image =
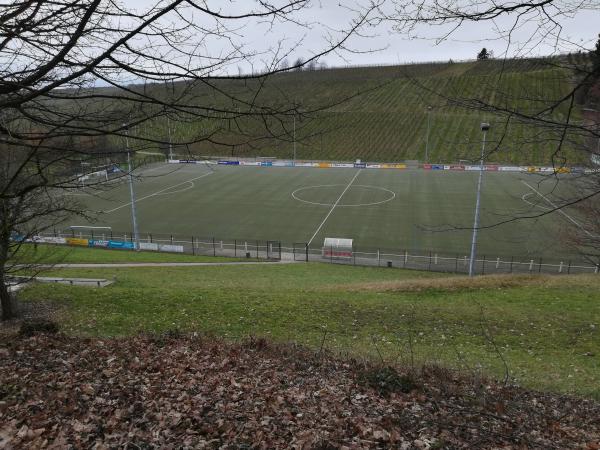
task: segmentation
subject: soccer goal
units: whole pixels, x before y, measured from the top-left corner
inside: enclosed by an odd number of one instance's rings
[[[118,165],[114,163],[96,166],[84,166],[84,172],[77,178],[83,187],[87,184],[94,184],[100,182],[108,181],[123,175],[124,173]]]

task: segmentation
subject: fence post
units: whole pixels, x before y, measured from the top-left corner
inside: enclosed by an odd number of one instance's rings
[[[377,252],[377,257],[378,263],[378,267],[380,267],[380,250],[378,247]]]
[[[281,246],[281,240],[279,243],[279,259],[281,262],[281,253],[282,255]]]
[[[237,257],[237,240],[234,240],[234,257]]]
[[[171,233],[170,238],[170,242],[172,246],[173,243],[173,236]]]
[[[306,258],[306,262],[310,261],[309,260],[309,247],[308,243],[305,243]]]
[[[429,261],[428,270],[431,270],[431,264],[432,260],[431,262],[432,254],[430,250],[429,255]]]
[[[405,250],[404,257],[404,262],[403,267],[405,268],[407,264],[408,260],[408,250]]]
[[[256,244],[256,258],[259,259],[259,243],[257,239]]]
[[[496,263],[496,269],[499,269],[500,265],[500,257],[498,257]]]
[[[54,237],[58,237],[57,236],[56,228],[54,228],[53,227]]]
[[[216,255],[215,240],[213,236],[212,238],[213,254],[213,256],[217,256]]]
[[[330,263],[334,262],[333,261],[333,253],[332,246],[330,246]]]
[[[485,269],[486,257],[484,254],[483,258],[482,267],[482,275],[485,275]]]
[[[594,273],[597,274],[599,273],[600,264],[596,264],[595,270]]]
[[[75,230],[71,229],[72,236],[74,239],[75,236],[74,231]]]
[[[92,229],[91,231],[91,235],[92,241],[94,238],[94,233]]]
[[[531,272],[533,269],[534,260],[532,260],[534,259],[530,260],[529,268],[529,272]]]
[[[513,271],[513,266],[514,256],[511,256],[510,269],[510,273],[514,272]]]
[[[113,237],[112,230],[111,228],[110,235],[111,241]]]
[[[560,262],[560,263],[558,272],[561,273],[562,273],[563,265],[563,261]]]
[[[455,273],[458,273],[458,255],[456,255],[455,260]]]
[[[437,265],[438,263],[438,256],[437,252],[434,256],[434,264]]]
[[[192,250],[192,254],[195,255],[194,239],[194,236],[191,237]]]
[[[568,265],[567,274],[570,274],[571,264],[571,260],[569,260]]]
[[[539,266],[538,273],[541,273],[542,263],[542,258],[540,258],[539,262]]]

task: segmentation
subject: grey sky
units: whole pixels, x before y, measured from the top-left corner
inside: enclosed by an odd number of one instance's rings
[[[513,33],[511,44],[498,36],[497,29],[505,29],[513,24],[513,18],[504,18],[497,22],[464,23],[459,30],[442,42],[435,40],[449,28],[421,26],[411,35],[394,31],[390,22],[384,21],[376,27],[362,30],[370,37],[353,37],[349,42],[349,47],[365,53],[344,52],[328,55],[322,59],[330,66],[334,65],[393,64],[417,61],[439,61],[473,59],[482,47],[492,50],[495,56],[539,56],[559,52],[576,51],[581,48],[592,48],[600,32],[600,4],[589,1],[590,9],[577,10],[567,16],[556,17],[561,26],[560,41],[555,41],[553,32],[542,41],[528,41],[533,29],[525,24]],[[269,60],[279,42],[283,42],[285,49],[291,53],[287,59],[291,62],[298,57],[305,58],[326,47],[325,34],[339,37],[335,30],[347,29],[354,14],[351,10],[367,4],[368,0],[339,1],[335,0],[313,1],[312,7],[301,12],[299,16],[302,21],[313,25],[309,28],[299,27],[292,24],[281,23],[273,25],[245,20],[235,22],[235,44],[245,44],[246,48],[262,54],[253,60],[256,67]],[[233,14],[248,10],[255,3],[250,0],[203,0],[211,9]],[[125,3],[127,7],[134,7],[140,10],[146,9],[157,3],[149,0],[130,0]],[[214,39],[205,49],[210,53],[218,53],[220,44]],[[276,6],[286,0],[271,0]],[[196,11],[194,15],[195,21],[202,16]],[[247,64],[235,62],[246,70]],[[480,0],[480,5],[490,0]],[[231,72],[235,67],[226,69]]]

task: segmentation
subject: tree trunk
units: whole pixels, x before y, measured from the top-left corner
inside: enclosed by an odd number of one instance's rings
[[[5,278],[2,276],[0,279],[0,303],[2,311],[2,319],[3,321],[11,319],[14,317],[16,312],[13,304],[11,295],[8,289]]]

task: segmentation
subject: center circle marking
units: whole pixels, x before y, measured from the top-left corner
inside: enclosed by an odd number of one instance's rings
[[[359,187],[386,192],[388,197],[383,200],[375,202],[365,203],[349,204],[339,203],[336,207],[352,207],[371,206],[386,203],[392,200],[396,197],[396,193],[388,189],[382,187],[367,185],[357,185],[359,184],[350,186],[352,187]],[[330,184],[328,185],[317,185],[304,187],[294,190],[291,195],[294,199],[301,202],[314,205],[325,206],[331,207],[335,203],[325,203],[315,202],[303,199],[299,194],[303,191],[314,189],[329,187],[337,187],[341,186],[345,187],[348,185],[342,184]]]

